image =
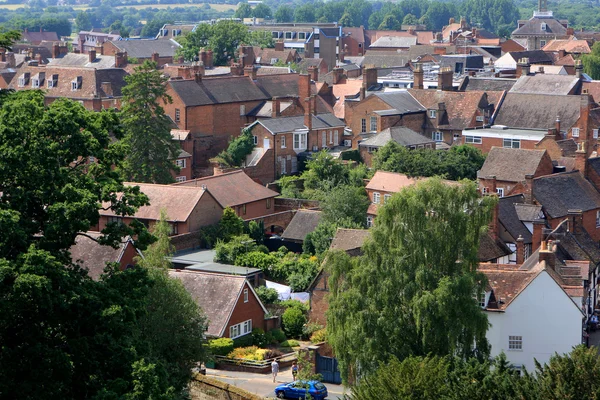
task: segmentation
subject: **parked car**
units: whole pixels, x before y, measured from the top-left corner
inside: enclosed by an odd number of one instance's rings
[[[313,400],[322,400],[326,398],[328,394],[326,386],[322,383],[318,381],[302,381],[298,380],[290,383],[282,384],[276,387],[275,392],[276,396],[282,399],[286,398],[295,399],[304,399],[308,388],[308,392]]]

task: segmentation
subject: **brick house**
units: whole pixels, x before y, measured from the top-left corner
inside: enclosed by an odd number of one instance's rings
[[[344,49],[344,56],[353,57],[363,56],[366,50],[365,44],[366,42],[365,30],[363,26],[358,27],[342,27],[342,32],[343,36],[341,39],[342,48]]]
[[[103,55],[113,56],[119,53],[127,53],[128,57],[135,58],[140,64],[147,60],[156,62],[159,67],[174,62],[176,50],[181,47],[175,40],[169,39],[163,39],[159,40],[154,39],[150,40],[120,40],[104,42],[101,47]]]
[[[296,212],[281,236],[282,244],[292,251],[301,252],[303,243],[307,235],[313,232],[318,226],[322,218],[322,211],[301,209]]]
[[[254,328],[266,329],[265,319],[268,313],[252,287],[244,277],[239,276],[183,270],[169,270],[169,276],[180,280],[186,289],[201,308],[207,317],[208,321],[208,328],[205,336],[212,338],[229,338],[233,339],[250,334]]]
[[[345,123],[330,113],[318,114],[312,112],[316,98],[306,98],[305,116],[281,117],[256,121],[248,127],[255,138],[256,148],[265,152],[272,149],[275,162],[274,168],[276,176],[284,175],[298,172],[298,157],[301,153],[314,152],[324,149],[328,149],[343,145],[343,135]]]
[[[175,184],[176,186],[197,187],[205,187],[223,208],[229,207],[233,209],[240,218],[246,219],[250,219],[275,213],[275,198],[280,194],[255,182],[241,170],[235,171],[203,178],[196,179]]]
[[[526,192],[526,188],[530,188],[532,179],[543,176],[552,174],[554,169],[551,158],[545,150],[530,150],[493,147],[488,154],[482,167],[478,172],[478,183],[480,191],[484,194],[491,193],[496,193],[501,197],[508,195],[522,193]]]
[[[180,167],[180,171],[177,175],[177,177],[173,171],[173,176],[178,183],[192,179],[193,151],[194,151],[193,144],[193,139],[189,130],[183,130],[173,129],[170,131],[172,140],[178,142],[179,146],[181,150],[179,156],[175,162],[176,165]]]
[[[463,129],[461,141],[464,144],[469,144],[479,149],[485,154],[490,152],[493,147],[499,147],[517,149],[526,149],[528,150],[537,149],[539,144],[548,134],[547,130],[531,129],[509,128],[502,125],[494,125],[488,128],[474,129]],[[556,135],[552,134],[554,140]]]
[[[436,142],[408,128],[401,126],[394,126],[396,127],[387,128],[371,137],[362,140],[359,144],[359,150],[362,161],[370,168],[372,164],[372,159],[377,150],[392,141],[411,150],[418,149],[436,149]]]
[[[368,196],[371,203],[367,211],[367,226],[372,226],[378,210],[379,206],[385,204],[390,197],[404,188],[415,184],[418,180],[424,178],[411,178],[404,174],[377,170],[365,188]]]
[[[126,183],[130,186],[139,186],[141,192],[148,196],[150,205],[140,207],[134,215],[122,217],[111,210],[100,210],[100,219],[99,224],[90,230],[102,231],[108,222],[131,223],[134,219],[143,223],[150,229],[160,218],[161,210],[165,209],[171,229],[172,235],[179,235],[197,232],[200,228],[217,223],[220,219],[223,208],[206,188],[198,187],[190,187],[175,185],[166,185],[139,183]],[[104,208],[108,208],[109,204],[104,204]]]
[[[95,280],[99,280],[105,268],[108,263],[117,263],[120,269],[124,270],[135,265],[135,258],[141,254],[135,247],[132,240],[128,237],[124,242],[120,242],[117,248],[99,244],[96,240],[102,235],[98,232],[89,231],[82,235],[78,235],[75,240],[75,244],[70,247],[69,249],[73,262],[78,265],[87,270],[90,277]]]
[[[75,38],[72,43],[74,49],[78,49],[82,53],[87,53],[93,50],[95,51],[97,47],[102,46],[103,43],[109,41],[114,41],[123,39],[119,34],[107,33],[91,31],[80,31]]]
[[[309,321],[315,323],[326,326],[326,312],[328,309],[328,300],[329,286],[328,282],[329,274],[322,268],[307,289],[310,295]],[[367,230],[338,228],[330,246],[330,250],[341,250],[353,257],[361,256],[362,252],[361,248],[366,240],[369,236],[369,231]]]
[[[44,41],[48,41],[55,42],[60,40],[56,32],[52,32],[44,31],[41,27],[39,31],[29,31],[26,27],[22,33],[21,31],[21,37],[20,41],[32,44],[33,45],[38,45]]]

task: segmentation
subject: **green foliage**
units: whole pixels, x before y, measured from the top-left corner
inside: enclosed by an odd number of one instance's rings
[[[307,321],[306,317],[300,308],[291,307],[286,309],[282,316],[282,322],[283,328],[286,334],[291,337],[300,337],[302,333],[302,327]]]
[[[248,40],[248,44],[262,48],[274,48],[275,42],[272,36],[272,32],[259,30],[260,31],[254,31],[250,32]]]
[[[244,221],[239,217],[237,215],[233,209],[227,206],[223,211],[223,213],[219,222],[220,237],[225,241],[230,241],[233,237],[241,235],[244,233]]]
[[[84,11],[80,11],[77,15],[75,19],[76,29],[79,31],[88,31],[92,29],[92,25],[88,14]]]
[[[121,113],[121,119],[126,133],[123,142],[127,153],[125,162],[120,170],[125,180],[136,182],[163,183],[173,182],[172,171],[179,172],[173,161],[178,157],[180,149],[178,143],[173,141],[170,133],[171,121],[160,104],[172,102],[171,98],[166,92],[166,84],[167,80],[157,68],[156,62],[145,61],[141,66],[135,67],[132,75],[125,77],[126,85],[123,89],[123,105]]]
[[[234,347],[234,341],[229,338],[220,338],[214,339],[209,341],[208,344],[210,352],[213,355],[226,356],[233,351]]]
[[[348,228],[363,227],[365,223],[365,216],[370,202],[363,186],[336,185],[320,203],[323,213],[323,221],[340,226]]]
[[[218,222],[217,224],[210,225],[200,228],[199,234],[200,246],[204,248],[213,248],[221,237],[221,233]]]
[[[327,340],[327,330],[324,328],[314,332],[310,337],[310,341],[313,343],[319,343],[323,342]]]
[[[263,329],[259,328],[254,328],[252,331],[252,340],[253,344],[259,347],[263,348],[271,344],[272,340],[273,339],[271,334],[267,333],[265,333]]]
[[[265,286],[260,286],[255,289],[255,290],[259,298],[264,305],[272,304],[276,302],[278,299],[278,293],[276,289],[272,288],[268,288]]]
[[[224,166],[231,167],[240,167],[245,160],[247,155],[251,154],[255,146],[252,133],[248,129],[244,129],[241,135],[233,139],[229,143],[227,150],[222,152],[211,161],[215,161]]]
[[[197,56],[201,48],[213,49],[214,65],[226,65],[230,58],[235,57],[238,46],[249,41],[249,33],[247,27],[237,22],[228,20],[221,20],[214,24],[199,24],[195,31],[187,33],[180,41],[182,48],[178,49],[177,54],[183,55],[186,60],[194,60]]]
[[[259,222],[253,221],[248,222],[247,230],[248,234],[256,243],[260,245],[264,243],[265,233],[264,221],[260,220]]]
[[[381,23],[378,28],[378,29],[383,30],[396,30],[400,28],[400,23],[394,14],[388,14],[386,15],[385,15]]]
[[[261,18],[265,19],[272,18],[273,15],[271,10],[270,7],[263,3],[259,3],[261,4],[256,5],[253,10],[252,12],[252,16],[256,18]]]
[[[235,265],[238,258],[246,253],[254,251],[257,247],[253,240],[248,235],[244,234],[237,236],[233,236],[230,241],[226,242],[221,240],[218,241],[215,247],[215,257],[213,261],[228,264]]]
[[[317,323],[311,322],[309,322],[303,326],[302,335],[305,338],[310,338],[313,334],[315,332],[323,329],[323,326]]]
[[[306,169],[302,176],[304,180],[304,189],[327,189],[347,182],[348,176],[347,168],[340,162],[334,159],[330,154],[323,150],[313,155],[314,156],[306,163]]]
[[[278,181],[281,195],[281,197],[286,198],[301,198],[301,190],[298,185],[299,181],[297,177],[293,176],[281,176]]]
[[[337,228],[335,224],[327,222],[320,222],[316,229],[308,234],[307,234],[303,243],[303,253],[320,255],[329,249],[333,238],[335,235]]]
[[[267,254],[259,251],[252,251],[247,253],[239,255],[235,261],[236,265],[248,267],[259,268],[265,273],[269,273],[270,269],[279,262],[279,258],[275,253],[271,253]]]
[[[296,340],[290,339],[280,343],[280,346],[283,347],[288,347],[290,348],[299,346],[299,342]]]
[[[584,68],[584,72],[594,79],[600,79],[600,43],[597,42],[592,46],[591,53],[582,56],[581,60]]]
[[[485,276],[477,272],[479,236],[487,227],[494,199],[479,197],[475,183],[466,183],[459,185],[446,185],[434,178],[406,189],[391,198],[380,211],[371,232],[371,238],[363,246],[364,257],[350,258],[346,253],[338,251],[329,252],[324,265],[330,275],[330,307],[327,313],[328,338],[339,359],[344,380],[356,372],[350,366],[359,364],[363,373],[373,372],[379,363],[395,357],[401,360],[412,355],[432,354],[437,355],[455,354],[464,357],[473,356],[472,347],[475,342],[477,356],[486,356],[488,349],[485,333],[488,327],[487,319],[472,296],[485,285]]]
[[[253,339],[251,334],[247,334],[245,335],[234,339],[234,346],[235,348],[252,346],[253,342]]]
[[[236,347],[232,352],[227,355],[228,358],[235,359],[241,359],[255,361],[260,361],[264,360],[267,353],[268,353],[268,349],[261,349],[256,346],[245,346],[243,347]]]
[[[252,17],[252,10],[251,6],[247,3],[240,3],[234,15],[236,19],[237,18],[243,19]]]
[[[19,40],[21,36],[20,32],[15,30],[4,32],[0,29],[0,48],[4,48],[10,51],[12,50],[12,45],[15,41]]]
[[[154,225],[152,233],[156,237],[156,241],[148,247],[148,249],[143,253],[143,257],[137,257],[137,264],[146,268],[159,268],[165,270],[167,270],[173,266],[169,258],[174,254],[175,248],[171,243],[169,236],[171,231],[171,228],[168,222],[168,217],[165,210],[161,208],[160,215],[160,220]]]
[[[273,339],[280,343],[286,341],[287,339],[284,332],[280,329],[276,328],[278,329],[274,329],[269,332],[272,335]]]
[[[477,173],[485,161],[485,157],[480,150],[468,145],[453,146],[449,151],[425,149],[410,150],[393,142],[389,142],[376,153],[373,159],[373,169],[402,173],[412,176],[439,176],[449,180],[476,179]]]
[[[317,257],[310,257],[307,255],[300,255],[290,252],[281,259],[270,271],[270,276],[276,280],[286,282],[294,292],[300,292],[306,290],[318,272],[319,266]]]
[[[291,300],[286,300],[281,302],[280,304],[287,309],[288,308],[296,308],[300,310],[305,314],[307,314],[309,310],[309,305],[298,300],[297,300],[289,299]]]
[[[402,21],[402,25],[414,25],[418,23],[418,20],[416,16],[410,13],[405,15]]]
[[[294,13],[293,9],[289,6],[284,4],[284,5],[279,6],[274,16],[276,21],[279,23],[288,23],[293,21],[293,17]]]

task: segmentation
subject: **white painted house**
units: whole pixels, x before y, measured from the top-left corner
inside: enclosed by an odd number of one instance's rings
[[[535,359],[542,364],[547,363],[554,353],[562,354],[570,352],[574,346],[582,343],[582,320],[584,315],[580,307],[560,283],[561,279],[559,275],[542,261],[534,270],[521,270],[513,265],[481,264],[479,269],[488,277],[489,285],[483,304],[491,326],[486,334],[491,347],[491,356],[496,356],[504,352],[509,362],[516,368],[525,368],[530,372],[535,370]]]

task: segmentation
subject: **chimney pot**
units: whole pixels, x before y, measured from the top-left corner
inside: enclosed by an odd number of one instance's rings
[[[89,54],[89,62],[91,63],[95,61],[96,59],[96,51],[94,50],[90,50],[88,56]]]

